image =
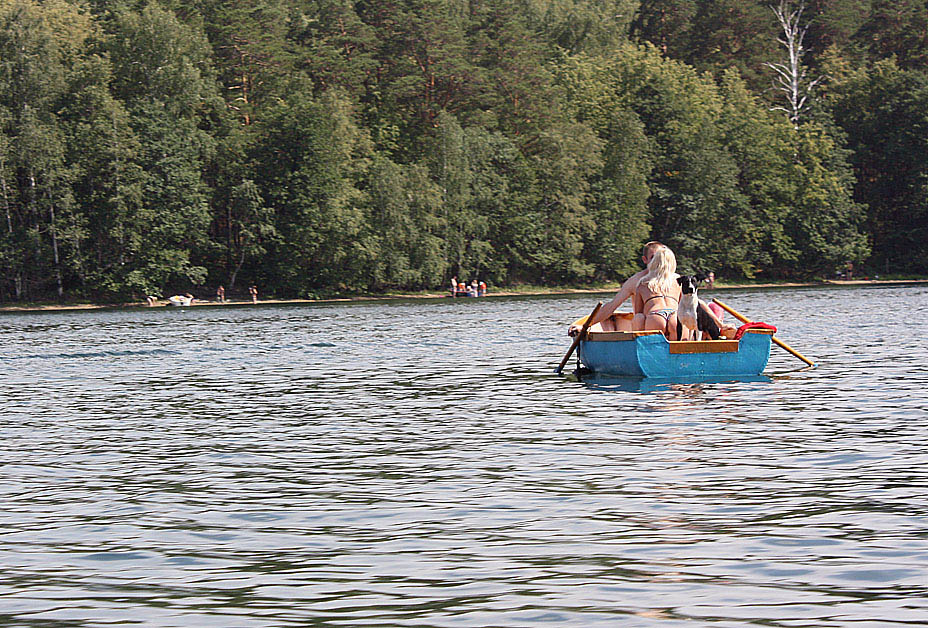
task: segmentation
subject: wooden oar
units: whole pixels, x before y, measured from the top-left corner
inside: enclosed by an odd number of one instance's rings
[[[801,354],[779,339],[774,335],[772,338],[773,342],[794,356],[805,362],[810,366],[814,367],[816,365],[813,362]],[[744,323],[748,323],[752,322],[744,316],[733,309],[716,298],[713,298],[713,302],[721,307],[737,319]]]
[[[581,340],[586,334],[593,320],[604,303],[600,301],[594,308],[591,314],[587,318],[583,325],[581,330],[574,339],[572,344],[559,365],[555,370],[555,374],[560,374],[563,368],[578,345]]]

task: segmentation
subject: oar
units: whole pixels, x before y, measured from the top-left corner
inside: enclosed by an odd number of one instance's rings
[[[560,374],[563,368],[578,345],[581,340],[586,334],[593,320],[604,303],[600,302],[595,307],[584,323],[581,330],[574,339],[572,344],[559,365],[555,370],[555,374]]]
[[[776,337],[777,336],[772,336],[772,340],[779,346],[794,356],[805,362],[810,366],[814,367],[815,365],[812,361],[807,358]],[[721,307],[737,319],[744,323],[748,323],[752,322],[744,316],[733,309],[716,298],[713,298],[713,302]]]

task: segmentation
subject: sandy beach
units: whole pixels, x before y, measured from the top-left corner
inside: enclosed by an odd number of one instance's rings
[[[815,282],[741,283],[720,283],[711,288],[703,288],[700,294],[737,289],[837,286],[896,285],[928,283],[928,279],[888,280],[865,280],[827,280]],[[106,309],[163,307],[170,306],[168,299],[160,299],[152,306],[143,301],[105,304],[92,304],[94,303],[8,305],[0,306],[0,312],[27,312],[72,311]],[[259,299],[258,304],[314,304],[344,302],[356,302],[404,299],[429,299],[450,298],[447,293],[386,293],[381,295],[369,295],[335,298],[313,299]],[[504,289],[486,294],[483,298],[525,296],[539,296],[581,294],[600,294],[618,291],[620,284],[598,288],[559,288],[545,289],[540,287],[521,290],[508,290]],[[249,299],[230,299],[221,303],[214,300],[195,300],[188,307],[216,307],[253,305]]]

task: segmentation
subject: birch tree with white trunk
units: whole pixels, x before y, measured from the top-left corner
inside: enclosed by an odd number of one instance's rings
[[[805,5],[804,0],[799,0],[798,5],[789,0],[780,0],[779,5],[770,7],[780,23],[783,35],[776,40],[787,50],[787,61],[782,63],[765,63],[764,65],[774,70],[777,75],[774,81],[774,87],[786,96],[787,106],[778,105],[771,109],[785,112],[794,126],[798,128],[801,115],[807,107],[814,88],[824,77],[819,77],[813,80],[807,79],[807,68],[801,63],[806,51],[802,44],[808,29],[808,22],[803,26],[801,20]]]

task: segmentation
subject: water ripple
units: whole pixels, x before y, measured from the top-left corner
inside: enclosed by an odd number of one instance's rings
[[[811,371],[776,348],[765,376],[737,381],[572,380],[551,374],[567,346],[566,325],[590,308],[590,298],[536,298],[273,307],[14,314],[0,317],[2,413],[0,417],[0,624],[38,627],[120,625],[161,626],[521,626],[543,622],[581,626],[776,626],[923,625],[928,623],[928,456],[923,445],[928,435],[928,341],[900,321],[878,320],[862,303],[890,300],[918,312],[928,300],[925,287],[745,291],[724,295],[737,309],[777,325],[783,338],[822,365]]]

